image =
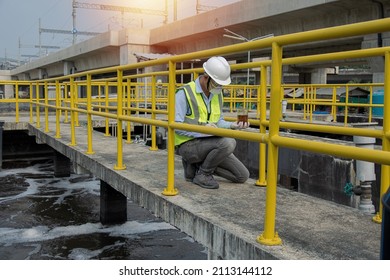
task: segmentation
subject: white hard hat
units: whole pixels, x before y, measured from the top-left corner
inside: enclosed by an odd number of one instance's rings
[[[228,63],[225,58],[218,56],[216,57],[212,57],[207,60],[203,65],[203,67],[206,73],[217,83],[221,85],[227,85],[231,83],[230,73],[231,73],[230,65]]]

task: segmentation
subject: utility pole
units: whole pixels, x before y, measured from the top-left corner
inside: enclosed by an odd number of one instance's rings
[[[21,41],[20,36],[18,41],[19,51],[19,56],[20,54],[20,49],[23,48],[39,48],[41,51],[42,47],[44,49],[60,49],[60,47],[58,46],[48,45],[44,45],[40,44],[36,45],[22,44]]]
[[[76,26],[76,12],[75,1],[73,0],[72,11],[73,24],[72,27],[73,27],[72,29],[73,39],[72,44],[74,45],[76,42],[76,29],[77,31]]]
[[[77,34],[89,36],[95,36],[102,33],[97,32],[79,31],[75,28],[75,10],[74,13],[73,24],[73,28],[74,29],[70,30],[50,29],[41,27],[41,19],[39,19],[39,53],[41,54],[42,43],[41,42],[41,34],[44,33],[50,33],[65,34],[73,35],[73,44],[76,44]]]
[[[242,41],[249,42],[250,42],[266,38],[272,37],[275,35],[273,34],[269,34],[261,36],[255,38],[249,39],[226,28],[223,30],[231,34],[225,34],[222,36],[229,38]],[[248,66],[247,71],[247,85],[251,84],[250,83],[250,70]],[[251,55],[250,49],[247,54],[247,62],[250,63],[250,53]]]

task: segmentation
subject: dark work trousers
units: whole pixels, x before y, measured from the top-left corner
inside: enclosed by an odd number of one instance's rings
[[[236,183],[244,183],[249,177],[249,171],[244,165],[233,153],[236,146],[236,140],[232,138],[213,136],[208,137],[195,138],[182,144],[178,147],[177,153],[182,156],[182,158],[190,164],[198,164],[200,171],[206,174],[215,174]]]

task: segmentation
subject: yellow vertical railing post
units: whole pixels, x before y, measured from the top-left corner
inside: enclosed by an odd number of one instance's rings
[[[243,102],[243,106],[242,106],[243,108],[248,109],[247,104],[247,93],[248,95],[247,89],[247,85],[244,85],[244,89],[242,98]]]
[[[69,102],[69,97],[68,92],[70,92],[70,86],[68,84],[64,84],[64,107],[70,108],[68,107],[70,107]],[[69,111],[70,110],[66,109],[64,114],[65,116],[64,123],[68,123],[69,121],[69,116],[68,118]]]
[[[49,132],[50,131],[49,128],[48,111],[49,108],[48,107],[49,104],[48,99],[48,83],[46,80],[44,83],[44,100],[45,104],[44,108],[45,116],[45,132]]]
[[[156,106],[156,77],[154,74],[152,77],[151,85],[152,101],[151,99],[152,107],[152,111],[151,116],[152,120],[155,120],[156,118],[156,112],[155,114]],[[154,151],[158,150],[158,148],[156,142],[156,126],[152,125],[151,128],[151,146],[149,149],[149,150]]]
[[[108,89],[109,91],[108,81],[106,81],[105,84],[105,91],[104,89],[105,95],[105,113],[109,113],[109,108],[108,110],[109,102],[109,94]],[[104,136],[109,137],[107,136],[111,136],[109,132],[109,118],[107,117],[105,117],[105,132]]]
[[[33,103],[32,105],[33,99],[33,83],[29,83],[29,101],[30,99],[29,105],[30,111],[29,109],[30,121],[28,122],[33,123]]]
[[[313,117],[313,104],[314,100],[313,87],[314,86],[310,85],[309,90],[309,99],[310,103],[309,108],[309,122],[312,123]]]
[[[264,226],[264,231],[257,237],[257,241],[262,244],[269,245],[278,245],[282,243],[282,241],[275,230],[276,210],[277,176],[278,178],[278,147],[272,142],[272,138],[279,135],[279,126],[281,106],[280,99],[281,93],[282,71],[282,47],[275,42],[272,42],[272,61],[271,97],[269,130],[268,153],[267,177],[266,200]]]
[[[61,102],[61,95],[59,79],[55,81],[56,95],[56,131],[55,138],[61,138],[60,129],[60,122],[61,112],[60,108]]]
[[[175,121],[175,99],[176,77],[176,63],[170,60],[169,63],[169,73],[168,96],[168,130],[167,149],[168,153],[167,158],[167,187],[163,190],[162,195],[173,196],[178,194],[178,190],[174,187],[174,171],[175,149],[175,133],[174,129],[169,125]]]
[[[231,107],[233,111],[231,111],[231,113],[236,111],[237,104],[236,103],[236,88],[232,87],[231,93],[230,98],[231,96],[232,102]]]
[[[266,67],[263,65],[261,65],[260,79],[260,92],[258,95],[260,99],[257,106],[260,110],[260,133],[265,134],[266,132],[266,126],[263,124],[266,119],[266,95],[267,87],[266,82],[267,78]],[[259,177],[257,181],[255,185],[264,187],[267,185],[266,178],[266,143],[259,143]]]
[[[135,102],[137,110],[136,111],[136,116],[139,117],[140,112],[139,112],[138,108],[139,109],[140,96],[140,86],[138,82],[139,81],[137,81],[135,89]]]
[[[123,163],[123,135],[122,126],[123,104],[123,70],[118,69],[117,72],[117,163],[114,167],[115,170],[122,170],[126,169],[126,167]]]
[[[374,87],[370,86],[369,102],[369,106],[370,105],[368,109],[368,122],[372,122],[372,102],[373,88]]]
[[[336,93],[337,95],[336,87],[333,87],[332,96],[332,109],[331,113],[333,120],[333,122],[337,122],[337,108],[338,110],[336,103],[337,105],[337,98]]]
[[[102,106],[101,97],[101,86],[99,83],[98,88],[98,101],[99,99],[98,104],[99,106],[98,109],[99,107],[98,111],[100,112],[102,111],[101,104]]]
[[[57,92],[57,88],[56,91],[56,101],[57,99],[58,98],[58,101],[59,99],[58,106],[61,107],[62,101],[63,100],[62,93],[63,86],[60,86],[60,82],[58,79],[59,84],[58,85],[58,92]],[[59,109],[59,116],[61,119],[63,112],[63,111],[60,107]],[[57,96],[58,93],[58,96],[58,97]]]
[[[127,89],[126,89],[127,94],[126,98],[127,104],[127,109],[128,107],[126,114],[129,116],[131,116],[131,83],[130,79],[127,79]],[[127,121],[127,139],[126,143],[130,144],[131,142],[132,144],[131,135],[131,122],[129,121]]]
[[[76,123],[75,117],[75,113],[74,109],[75,109],[75,86],[74,79],[72,76],[70,79],[70,106],[71,124],[71,143],[68,145],[72,146],[76,146],[75,125],[76,126],[75,121]]]
[[[316,106],[317,102],[317,95],[316,93],[317,89],[314,85],[313,88],[313,101],[314,99],[313,110],[311,111],[315,112],[317,110]]]
[[[94,154],[95,152],[93,151],[92,144],[93,125],[92,122],[92,95],[91,74],[87,74],[87,144],[88,142],[87,149],[87,154]]]
[[[307,118],[307,109],[308,103],[307,92],[307,88],[305,85],[303,88],[303,119],[306,120]]]
[[[19,121],[19,89],[18,82],[15,82],[15,122],[18,123]]]
[[[230,86],[229,93],[230,97],[229,95],[230,99],[229,106],[229,112],[232,113],[234,112],[233,108],[234,106],[233,102],[234,88]]]
[[[40,104],[39,106],[40,99],[39,94],[40,96],[40,86],[38,81],[36,84],[36,127],[39,128],[41,127],[40,122]]]
[[[349,102],[349,88],[347,83],[345,90],[345,104],[344,121],[344,125],[347,126],[348,122],[348,114],[349,106],[348,108]]]
[[[257,98],[256,103],[256,116],[259,120],[261,117],[261,105],[262,91],[261,93],[262,87],[262,78],[260,75],[260,84],[258,88]],[[266,67],[262,67],[263,65],[261,66],[261,70],[262,69]],[[260,74],[261,76],[261,73]],[[260,121],[261,123],[261,120]]]
[[[295,112],[295,108],[296,94],[296,90],[294,87],[293,92],[293,100],[294,102],[292,104],[292,111]]]
[[[383,124],[382,151],[390,151],[390,141],[389,137],[390,133],[390,96],[389,98],[390,90],[390,52],[385,52],[385,56],[384,85]],[[390,165],[381,165],[381,174],[380,195],[379,212],[373,217],[373,221],[378,223],[382,223],[382,209],[383,207],[381,199],[388,189],[390,184]]]
[[[73,94],[73,107],[76,109],[78,109],[78,104],[79,86],[78,84],[75,80],[73,84],[74,89]],[[79,121],[79,115],[78,111],[74,111],[74,116],[75,126],[80,126]]]
[[[249,95],[250,99],[249,100],[249,110],[248,108],[249,112],[253,107],[253,99],[252,101],[253,95],[253,90],[254,92],[253,86],[250,86],[249,93],[250,91]]]

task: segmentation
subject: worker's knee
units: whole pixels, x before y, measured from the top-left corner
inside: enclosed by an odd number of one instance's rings
[[[229,154],[234,152],[236,145],[236,140],[233,138],[222,138],[220,139],[219,148],[224,150],[228,152]]]

